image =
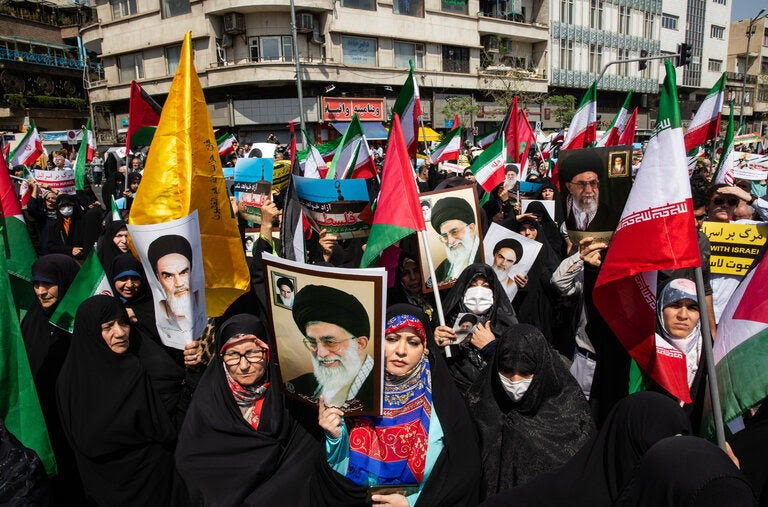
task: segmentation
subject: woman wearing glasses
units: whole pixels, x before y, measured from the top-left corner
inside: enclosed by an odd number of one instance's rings
[[[276,379],[277,367],[271,359],[271,339],[263,322],[253,315],[238,314],[225,321],[218,330],[216,338],[216,354],[202,378],[181,430],[176,455],[177,466],[195,504],[235,505],[250,504],[272,500],[284,505],[304,506],[309,503],[308,477],[321,454],[319,439],[310,435],[298,421],[304,410],[312,432],[317,432],[314,411],[297,405],[281,394],[277,385],[272,383]]]

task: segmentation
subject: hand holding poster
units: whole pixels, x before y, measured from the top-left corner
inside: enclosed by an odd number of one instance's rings
[[[156,326],[161,339],[166,346],[181,349],[189,342],[195,340],[205,329],[207,322],[205,299],[205,279],[197,209],[187,216],[168,222],[149,225],[127,225],[130,235],[146,273],[154,301]]]
[[[234,171],[234,191],[238,212],[247,220],[256,224],[261,224],[261,207],[265,201],[271,198],[274,159],[266,158],[239,158],[236,163]]]
[[[291,396],[315,406],[320,396],[324,396],[326,406],[342,407],[346,414],[365,414],[376,415],[381,413],[384,363],[383,343],[386,273],[385,269],[348,269],[313,266],[285,260],[264,253],[265,278],[268,282],[268,307],[272,334],[275,338],[277,362],[280,378],[274,380]]]
[[[536,259],[541,248],[542,244],[512,231],[493,222],[487,232],[483,241],[485,254],[484,259],[486,264],[491,266],[510,300],[513,300],[518,290],[518,286],[514,279],[516,275],[526,276]]]
[[[745,276],[747,272],[757,257],[768,236],[768,226],[764,225],[713,222],[705,221],[701,227],[702,232],[709,238],[711,250],[710,261],[710,271],[714,274],[723,274]]]
[[[334,235],[341,239],[347,239],[359,237],[367,237],[369,233],[373,216],[371,209],[370,196],[375,194],[370,191],[368,181],[364,179],[333,179],[329,180],[304,177],[293,175],[296,192],[303,210],[312,228],[319,233],[324,228],[328,234]]]

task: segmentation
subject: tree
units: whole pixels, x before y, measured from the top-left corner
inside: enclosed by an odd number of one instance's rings
[[[473,96],[458,96],[454,97],[451,97],[446,100],[446,104],[441,111],[444,116],[451,119],[458,113],[462,125],[468,126],[472,126],[473,120],[478,114],[480,111],[480,107],[474,100]]]
[[[570,123],[576,111],[575,108],[575,104],[576,98],[571,95],[551,95],[546,100],[547,104],[553,106],[554,108],[553,114],[556,120],[560,122],[563,128],[567,127]]]

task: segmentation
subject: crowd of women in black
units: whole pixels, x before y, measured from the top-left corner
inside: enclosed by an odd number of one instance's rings
[[[268,331],[261,253],[275,249],[269,226],[263,229],[248,260],[253,286],[220,317],[211,319],[205,334],[182,351],[165,347],[158,338],[151,295],[142,266],[127,249],[125,223],[104,212],[89,191],[71,198],[73,213],[63,213],[61,203],[36,194],[43,224],[37,242],[41,255],[33,267],[34,300],[22,324],[24,342],[60,472],[46,480],[33,453],[19,451],[13,436],[1,431],[0,465],[15,460],[17,473],[0,477],[0,501],[64,505],[387,505],[391,506],[558,505],[754,505],[763,501],[765,409],[756,411],[747,429],[734,436],[729,455],[700,437],[696,413],[646,381],[644,391],[627,396],[628,358],[590,304],[589,293],[599,266],[599,250],[575,245],[570,253],[555,221],[541,208],[524,215],[507,202],[516,190],[498,187],[483,213],[484,229],[492,220],[543,244],[525,283],[510,301],[490,266],[472,263],[441,297],[447,323],[461,313],[482,314],[484,322],[467,342],[444,349],[454,330],[438,323],[433,296],[422,294],[415,236],[399,242],[400,258],[386,308],[384,410],[380,417],[348,417],[333,407],[311,408],[285,396],[275,383],[274,338]],[[94,244],[116,296],[93,296],[79,307],[71,336],[47,321],[69,288],[89,247]],[[588,316],[589,334],[599,361],[618,361],[595,371],[589,400],[569,370],[583,314]],[[315,234],[308,244],[308,259],[317,264],[358,267],[364,240],[341,241]],[[666,314],[697,299],[683,280],[659,297],[659,333],[673,334]],[[583,271],[579,294],[563,292],[551,283],[552,275],[569,256]],[[473,184],[463,177],[446,178],[430,168],[429,189]],[[105,187],[104,200],[126,190],[124,174],[106,169],[106,177],[120,188]],[[465,293],[480,287],[493,304],[480,309],[466,303]],[[558,200],[557,188],[544,178],[538,197]],[[264,221],[276,220],[280,202],[264,206]],[[697,338],[698,316],[690,325],[683,338]],[[696,368],[690,382],[701,382],[701,369]],[[393,423],[410,430],[392,434]]]

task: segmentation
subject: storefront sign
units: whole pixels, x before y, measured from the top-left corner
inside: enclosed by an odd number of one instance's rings
[[[383,98],[351,98],[341,97],[337,98],[327,97],[322,97],[323,121],[351,121],[353,115],[356,113],[361,121],[385,121],[385,110]]]

